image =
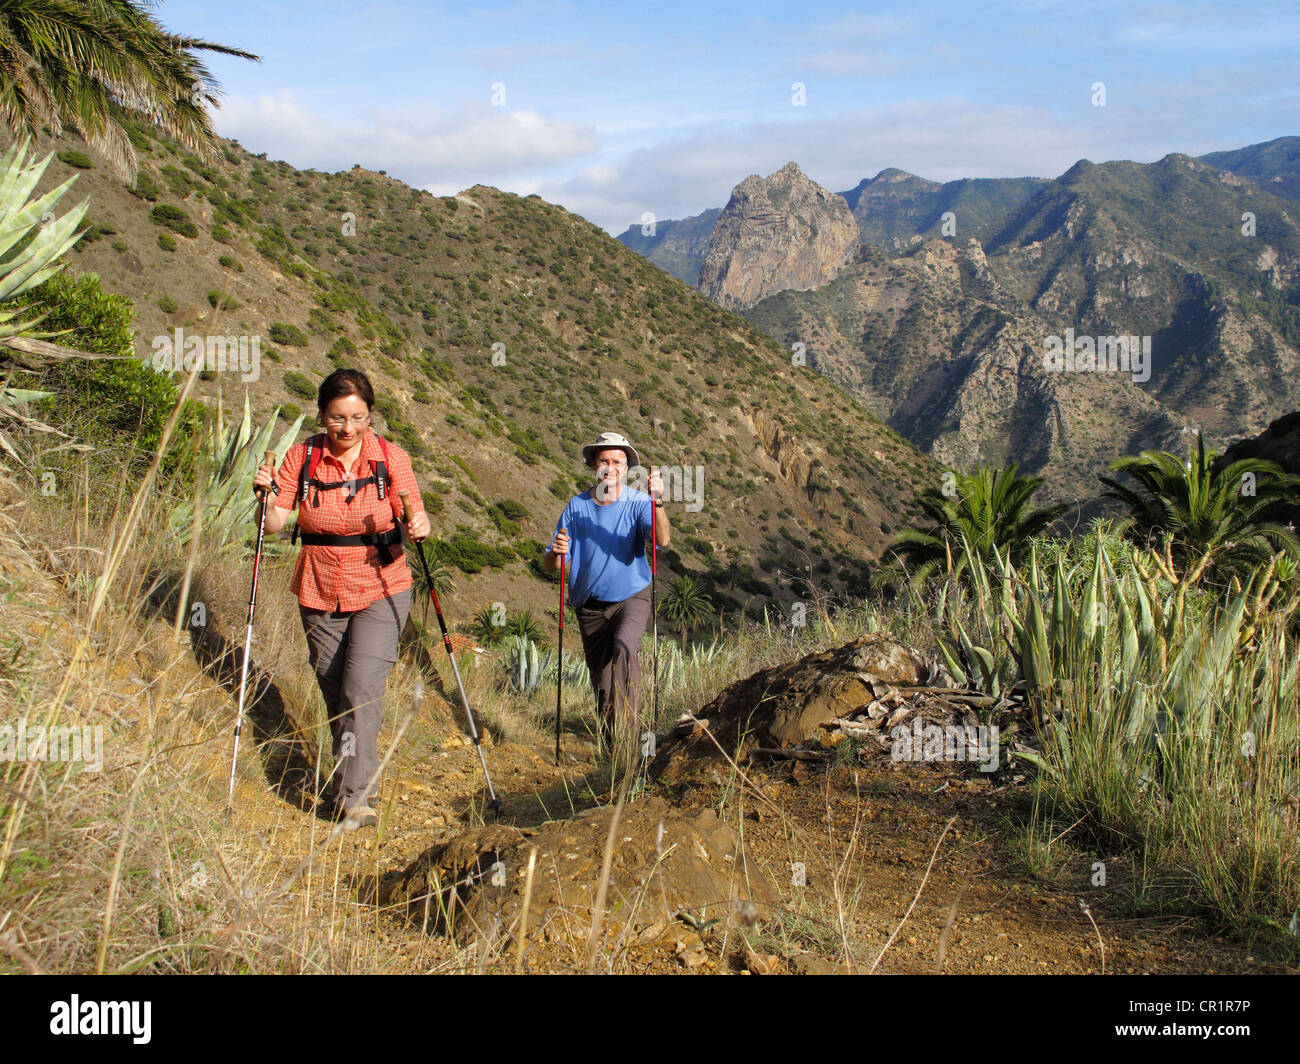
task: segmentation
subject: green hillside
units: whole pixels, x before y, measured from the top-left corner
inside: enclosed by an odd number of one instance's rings
[[[810,577],[824,594],[864,590],[869,563],[912,513],[915,493],[939,475],[934,464],[779,345],[654,267],[596,227],[536,197],[522,198],[479,186],[443,199],[358,167],[338,175],[298,170],[227,145],[220,166],[208,168],[140,129],[132,130],[142,164],[136,185],[128,190],[93,158],[54,161],[44,180],[49,186],[76,171],[78,193],[91,195],[88,232],[72,255],[75,270],[98,272],[107,288],[135,300],[138,354],[147,357],[156,338],[186,333],[260,336],[261,376],[246,384],[255,411],[290,402],[310,411],[315,383],[335,365],[359,365],[371,372],[379,394],[377,427],[411,451],[434,515],[435,535],[448,543],[467,577],[461,614],[495,600],[536,608],[550,605],[554,587],[530,568],[566,498],[587,485],[579,448],[601,430],[619,428],[639,446],[645,462],[683,468],[701,499],[678,498],[671,513],[676,531],[667,571],[705,574],[722,609],[757,608],[807,594]],[[205,374],[203,395],[238,396],[246,385],[230,372]],[[64,141],[45,147],[83,152]]]

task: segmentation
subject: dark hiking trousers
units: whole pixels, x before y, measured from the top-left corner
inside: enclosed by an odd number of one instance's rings
[[[615,736],[630,752],[640,733],[639,695],[640,689],[639,647],[651,612],[651,593],[649,586],[619,603],[592,603],[592,599],[576,610],[587,665],[596,695],[600,742],[609,751]]]
[[[312,665],[323,697],[331,730],[336,800],[345,810],[365,803],[378,786],[376,775],[379,765],[377,742],[382,716],[382,700],[389,672],[396,661],[398,638],[410,612],[410,588],[355,611],[323,611],[299,607]]]

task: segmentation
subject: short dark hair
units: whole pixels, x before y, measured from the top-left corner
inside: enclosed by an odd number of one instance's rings
[[[368,410],[373,410],[375,400],[373,387],[366,374],[358,369],[343,368],[335,370],[324,379],[318,390],[317,400],[319,413],[323,418],[326,407],[335,399],[355,395],[366,403]]]

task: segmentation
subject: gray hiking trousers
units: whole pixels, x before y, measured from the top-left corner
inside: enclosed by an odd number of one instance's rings
[[[651,610],[651,593],[649,586],[620,602],[579,606],[576,611],[586,661],[596,696],[601,745],[608,751],[616,736],[620,745],[631,749],[638,740],[641,731],[639,650]]]
[[[378,600],[361,610],[332,612],[299,607],[311,661],[322,694],[333,739],[334,769],[332,775],[337,801],[345,810],[365,803],[378,789],[378,736],[382,715],[382,700],[389,672],[396,661],[398,640],[409,613],[411,589]]]

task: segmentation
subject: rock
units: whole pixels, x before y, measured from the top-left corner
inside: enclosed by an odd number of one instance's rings
[[[749,307],[768,295],[788,289],[809,289],[829,282],[852,257],[860,241],[857,224],[845,200],[810,180],[793,161],[765,179],[753,174],[736,186],[728,204],[713,226],[708,251],[699,272],[699,288],[706,296],[731,309]]]
[[[675,734],[661,741],[650,769],[652,776],[673,784],[704,778],[698,774],[721,758],[719,747],[730,756],[743,759],[754,746],[790,748],[819,738],[822,725],[864,710],[893,684],[918,685],[934,673],[924,656],[888,635],[872,634],[835,650],[819,652],[786,664],[761,671],[729,687],[696,714],[697,721],[684,723]]]

